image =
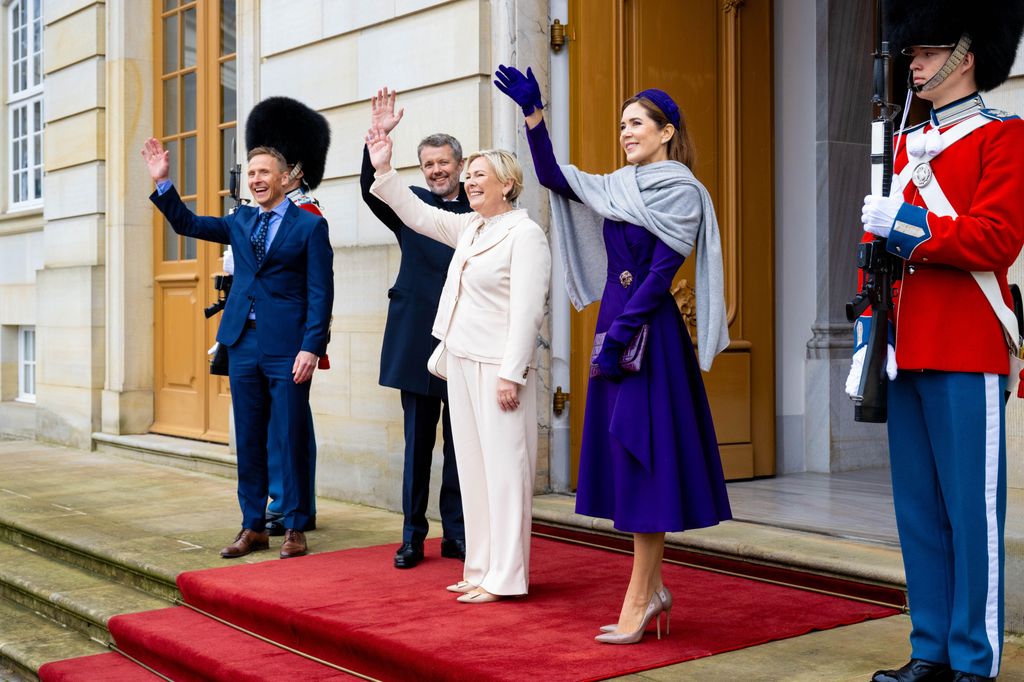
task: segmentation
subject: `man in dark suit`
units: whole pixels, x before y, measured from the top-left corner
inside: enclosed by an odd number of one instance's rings
[[[248,185],[257,206],[243,206],[227,217],[196,217],[181,200],[169,177],[169,154],[155,138],[148,139],[141,153],[158,188],[150,197],[178,234],[231,245],[235,262],[234,283],[218,331],[217,341],[227,347],[238,460],[238,496],[242,513],[242,527],[232,544],[220,551],[224,558],[235,558],[270,546],[265,526],[265,509],[268,495],[268,432],[281,441],[269,446],[290,454],[283,466],[283,509],[286,532],[280,553],[281,558],[299,557],[308,551],[304,532],[312,517],[309,478],[309,443],[311,426],[307,418],[311,377],[326,348],[333,298],[333,253],[325,220],[295,206],[284,194],[289,167],[280,152],[268,147],[256,147],[248,153]]]
[[[441,556],[465,560],[465,536],[461,498],[447,402],[446,383],[428,373],[426,363],[438,341],[431,336],[431,330],[453,249],[408,229],[386,204],[370,194],[369,189],[374,180],[374,169],[364,146],[360,182],[364,201],[377,218],[394,233],[402,253],[398,278],[387,294],[390,300],[381,356],[380,385],[400,389],[404,416],[405,453],[402,503],[404,516],[402,543],[394,558],[395,568],[413,568],[423,559],[423,543],[428,531],[426,515],[432,455],[439,416],[442,420],[444,459],[439,504],[443,533]],[[436,134],[426,138],[419,144],[418,157],[429,190],[418,187],[411,188],[424,203],[455,213],[466,213],[471,211],[460,177],[463,166],[461,144],[450,135]],[[400,121],[405,109],[395,113],[395,93],[384,88],[372,98],[372,124],[390,132]]]

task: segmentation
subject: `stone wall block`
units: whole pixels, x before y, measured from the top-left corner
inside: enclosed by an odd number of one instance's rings
[[[350,32],[385,21],[396,16],[396,9],[394,0],[349,0],[345,2],[325,2],[323,9],[323,30],[325,35],[336,35]]]
[[[28,284],[35,282],[37,270],[42,267],[44,255],[43,242],[43,236],[40,230],[9,235],[0,238],[0,287],[11,285]],[[8,324],[8,319],[0,315],[0,323]]]
[[[92,215],[49,221],[43,233],[47,267],[63,267],[83,265],[103,265],[105,257],[105,221],[103,215],[93,214]]]
[[[105,212],[105,164],[101,162],[93,162],[80,165],[46,172],[44,179],[44,216],[46,220],[52,220]]]
[[[441,6],[428,12],[417,13],[366,29],[358,34],[358,99],[368,99],[382,85],[386,84],[400,91],[412,89],[426,84],[457,80],[473,74],[489,73],[489,64],[482,64],[479,52],[469,47],[477,45],[483,38],[480,2],[465,0]],[[438,40],[439,27],[443,27],[444,35],[458,38]],[[427,44],[431,45],[428,53],[423,47]]]
[[[44,70],[47,76],[58,70],[94,56],[105,54],[105,8],[103,3],[95,3],[66,16],[57,15],[55,11],[46,10],[47,19],[44,32]],[[56,19],[52,21],[48,18],[56,14]]]
[[[260,99],[276,95],[293,97],[317,110],[325,110],[352,102],[357,99],[357,86],[360,63],[357,56],[358,38],[354,34],[320,42],[303,49],[266,57],[260,68]]]
[[[49,125],[58,120],[105,106],[105,72],[104,59],[98,56],[94,56],[47,75],[44,88],[45,114]]]
[[[106,141],[105,112],[101,109],[94,109],[89,111],[56,121],[47,123],[44,141],[45,166],[48,173],[69,167],[93,162],[104,159],[106,154]]]

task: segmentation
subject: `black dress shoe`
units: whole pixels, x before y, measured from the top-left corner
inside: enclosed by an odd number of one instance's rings
[[[993,682],[997,678],[978,675],[978,674],[954,671],[952,680],[955,682]]]
[[[465,562],[466,545],[464,540],[453,539],[449,538],[443,538],[441,544],[441,548],[440,552],[442,557],[456,559]]]
[[[412,568],[422,561],[424,557],[422,545],[415,545],[411,543],[403,543],[394,556],[394,566],[401,569]]]
[[[876,672],[872,678],[872,682],[953,682],[953,672],[948,665],[926,661],[921,659],[912,659],[906,664],[897,670],[886,670]]]
[[[268,518],[265,523],[265,531],[271,536],[284,536],[287,530],[285,526],[283,517],[277,517],[272,519]],[[301,529],[302,532],[308,532],[316,529],[316,521],[314,517],[307,523],[305,528]]]

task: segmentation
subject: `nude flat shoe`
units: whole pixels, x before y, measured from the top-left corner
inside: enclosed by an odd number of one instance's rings
[[[476,586],[464,580],[455,584],[447,586],[446,590],[450,592],[464,594],[476,589]]]
[[[458,602],[474,604],[495,602],[503,599],[503,595],[497,595],[482,591],[482,592],[467,593],[463,594],[457,598]]]

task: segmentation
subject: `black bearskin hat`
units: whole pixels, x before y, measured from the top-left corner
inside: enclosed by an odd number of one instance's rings
[[[315,189],[322,181],[325,169],[326,157],[330,142],[330,128],[325,117],[302,103],[288,97],[276,96],[262,100],[252,109],[246,122],[245,139],[247,151],[260,146],[271,147],[281,152],[290,164],[302,163],[303,182],[311,189]]]
[[[975,56],[975,80],[979,90],[988,91],[1002,84],[1007,78],[1013,64],[1024,26],[1024,0],[886,0],[886,31],[892,52],[897,53],[906,48],[917,45],[955,45],[964,32],[971,37],[970,50]]]

